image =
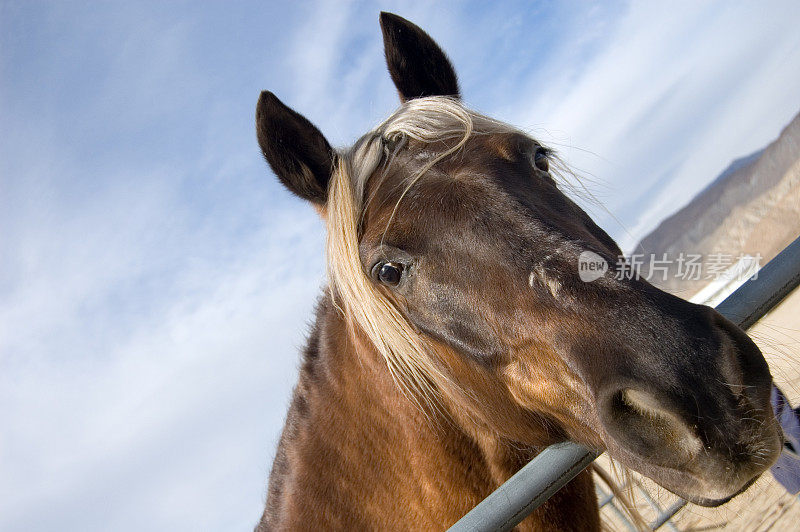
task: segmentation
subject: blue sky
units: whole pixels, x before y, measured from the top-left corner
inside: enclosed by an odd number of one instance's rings
[[[587,185],[621,223],[593,206],[595,218],[627,247],[700,190],[734,158],[763,147],[800,109],[800,5],[796,2],[581,3],[517,2],[331,2],[0,3],[0,504],[0,530],[236,530],[253,528],[264,502],[266,480],[314,302],[324,281],[323,230],[312,209],[284,191],[262,161],[254,138],[253,113],[259,91],[267,88],[315,122],[335,145],[345,145],[385,117],[398,104],[383,62],[377,14],[382,8],[399,13],[425,28],[441,43],[457,67],[466,101],[473,107],[521,127],[550,144],[587,176]]]

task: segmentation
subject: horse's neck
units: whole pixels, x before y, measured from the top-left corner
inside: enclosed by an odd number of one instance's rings
[[[334,306],[325,298],[320,304],[314,329],[305,353],[298,382],[271,474],[267,506],[261,525],[264,529],[303,528],[312,523],[327,529],[436,529],[455,521],[479,502],[530,458],[488,434],[462,429],[456,421],[439,418],[435,412],[426,415],[398,389],[380,355],[358,334],[352,335]],[[528,519],[531,529],[548,529],[547,523],[562,523],[554,511],[557,504],[549,502],[538,518]],[[576,501],[567,496],[574,516]]]

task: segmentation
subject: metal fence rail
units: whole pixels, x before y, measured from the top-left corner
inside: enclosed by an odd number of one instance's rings
[[[547,448],[457,522],[449,530],[453,532],[489,532],[510,530],[531,513],[548,498],[571,480],[597,457],[597,453],[573,442],[563,442]],[[746,282],[716,307],[720,313],[744,329],[749,328],[800,284],[800,239],[799,237],[759,271],[757,277]]]

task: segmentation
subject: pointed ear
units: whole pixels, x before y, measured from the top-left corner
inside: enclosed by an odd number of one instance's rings
[[[390,13],[381,12],[380,20],[384,41],[385,56],[390,74],[402,101],[427,96],[460,96],[456,75],[452,65],[446,55],[430,36],[417,26],[401,17]]]
[[[327,187],[335,162],[335,152],[319,130],[311,122],[282,103],[275,95],[268,91],[263,91],[259,98],[256,111],[256,127],[258,141],[264,156],[279,179],[290,191],[300,197],[318,204],[324,204],[327,196]]]

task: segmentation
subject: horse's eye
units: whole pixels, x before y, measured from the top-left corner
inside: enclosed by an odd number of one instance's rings
[[[388,262],[377,265],[377,277],[380,282],[386,285],[395,286],[400,282],[403,270],[403,266],[400,264],[389,262]]]
[[[535,153],[534,158],[534,162],[536,167],[540,170],[546,172],[549,170],[548,151],[542,147],[538,147]]]

